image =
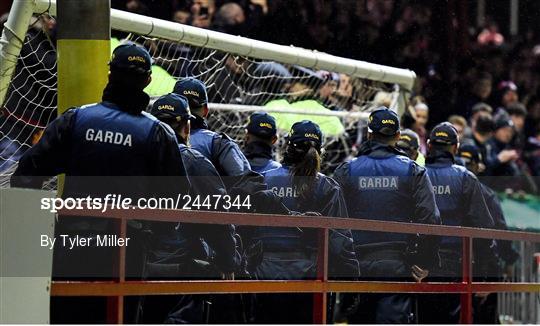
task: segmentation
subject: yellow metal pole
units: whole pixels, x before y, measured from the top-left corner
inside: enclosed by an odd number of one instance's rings
[[[110,0],[57,0],[58,36],[58,113],[61,114],[71,107],[101,101],[102,92],[107,82],[108,70],[107,64],[110,57]]]
[[[57,5],[58,35],[57,33],[58,91],[57,99],[58,107],[58,115],[62,114],[70,108],[86,104],[99,102],[108,77],[108,63],[110,56],[110,0],[58,0]],[[64,175],[59,175],[57,196],[62,196]]]

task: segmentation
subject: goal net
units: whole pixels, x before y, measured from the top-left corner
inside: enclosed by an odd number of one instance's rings
[[[307,50],[281,46],[204,30],[212,35],[206,37],[206,45],[191,36],[182,41],[166,37],[175,33],[160,31],[159,25],[161,21],[154,19],[152,26],[156,33],[141,33],[150,17],[142,20],[138,28],[132,21],[140,16],[113,10],[113,16],[118,15],[113,24],[111,49],[128,40],[144,46],[149,50],[154,60],[152,82],[146,90],[153,98],[171,92],[176,81],[187,76],[196,77],[207,84],[210,104],[209,127],[215,131],[224,132],[243,146],[244,127],[250,114],[255,111],[265,111],[276,117],[280,138],[275,154],[278,160],[283,148],[285,136],[294,122],[307,119],[317,122],[325,135],[323,172],[330,173],[336,165],[355,154],[355,149],[364,135],[366,125],[365,121],[370,111],[381,105],[385,105],[397,110],[400,104],[404,102],[404,74],[410,73],[412,85],[414,73],[400,69],[379,66]],[[6,93],[0,118],[0,187],[6,187],[21,155],[37,141],[47,124],[56,117],[57,80],[56,71],[56,52],[53,38],[48,29],[55,24],[52,12],[40,14],[29,28]],[[166,29],[179,28],[184,36],[197,28],[166,22]],[[225,38],[222,44],[213,42],[211,47],[209,40],[217,37]],[[249,55],[243,49],[247,41],[252,41]],[[125,16],[129,16],[130,24],[119,24]],[[392,73],[399,75],[392,81]],[[291,59],[291,50],[297,57]],[[200,29],[193,34],[203,33]],[[365,69],[360,64],[368,65]]]

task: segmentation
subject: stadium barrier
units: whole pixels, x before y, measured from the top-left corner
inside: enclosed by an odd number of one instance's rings
[[[488,229],[380,221],[363,219],[273,215],[176,210],[160,210],[134,209],[126,210],[113,209],[103,212],[88,210],[63,210],[58,213],[64,217],[88,217],[117,219],[117,234],[123,238],[126,234],[127,221],[131,219],[168,222],[215,224],[231,224],[253,226],[294,227],[319,228],[317,280],[281,281],[131,281],[125,281],[125,269],[126,247],[118,247],[118,261],[114,268],[117,278],[113,281],[79,282],[61,281],[52,281],[51,296],[101,296],[108,297],[107,312],[107,322],[112,323],[122,323],[124,319],[123,312],[124,296],[225,293],[314,293],[313,322],[321,324],[327,322],[326,309],[327,292],[368,293],[461,293],[461,323],[472,323],[472,294],[480,292],[540,292],[540,282],[519,283],[473,282],[472,263],[472,239],[476,238],[521,241],[540,243],[540,233],[495,230]],[[463,238],[462,265],[462,283],[431,282],[414,283],[407,282],[328,281],[328,229],[341,229],[459,237]]]
[[[497,308],[501,322],[505,324],[519,323],[524,324],[540,324],[540,293],[498,293]],[[540,244],[522,242],[515,246],[521,258],[503,273],[507,282],[516,282],[520,281],[527,282],[540,282]]]

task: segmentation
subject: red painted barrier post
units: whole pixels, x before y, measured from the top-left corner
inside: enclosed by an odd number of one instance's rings
[[[319,229],[318,232],[318,242],[317,275],[317,280],[326,283],[328,280],[328,245],[329,229]],[[314,293],[313,316],[313,324],[327,324],[327,294],[325,290],[321,293]]]
[[[462,324],[473,324],[472,309],[472,239],[469,237],[463,237],[462,262],[462,283],[466,285],[467,292],[461,294],[461,311],[460,309],[461,316],[460,316]]]
[[[124,296],[113,296],[107,297],[106,312],[106,321],[110,324],[124,324]],[[117,259],[115,260],[115,264],[112,269],[114,275],[116,276],[115,281],[119,283],[125,282],[126,254],[126,246],[119,246],[117,249]],[[126,238],[127,232],[127,219],[121,219],[116,221],[115,220],[116,233],[121,238]]]

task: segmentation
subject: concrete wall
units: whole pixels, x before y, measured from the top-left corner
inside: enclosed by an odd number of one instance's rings
[[[42,235],[54,236],[54,214],[40,209],[40,199],[44,197],[52,197],[56,195],[51,192],[19,189],[0,189],[0,324],[27,323],[49,323],[50,284],[52,267],[52,250],[41,246],[40,240]]]

